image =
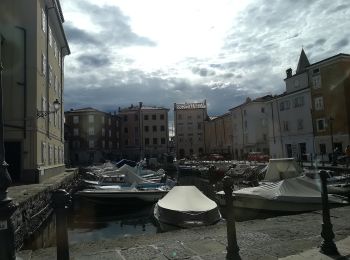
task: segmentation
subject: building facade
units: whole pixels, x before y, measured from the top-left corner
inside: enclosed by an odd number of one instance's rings
[[[268,126],[267,101],[271,100],[272,96],[269,95],[252,100],[248,97],[245,103],[231,109],[230,110],[232,121],[233,150],[234,158],[235,159],[241,160],[246,158],[249,152],[261,152],[265,154],[269,154],[268,133]]]
[[[178,159],[186,157],[190,157],[194,155],[201,155],[205,153],[205,134],[204,121],[208,119],[206,101],[200,103],[196,103],[174,104],[175,137],[176,147],[176,155]]]
[[[233,142],[232,117],[230,113],[225,114],[217,117],[211,117],[206,121],[204,122],[205,130],[205,153],[208,154],[217,153],[223,155],[227,158],[233,158]]]
[[[118,114],[121,124],[121,150],[123,157],[137,161],[144,158],[159,158],[164,154],[168,153],[169,145],[168,116],[168,108],[148,106],[144,106],[140,101],[138,106],[131,105],[129,108],[119,109]]]
[[[292,69],[289,68],[286,72],[287,76],[284,80],[286,85],[286,90],[283,94],[276,96],[270,101],[268,102],[269,106],[269,119],[268,123],[269,127],[269,132],[270,154],[272,158],[294,157],[295,159],[311,160],[311,155],[315,153],[313,140],[314,132],[311,114],[311,96],[308,75],[308,67],[310,64],[303,49],[300,55],[296,73],[293,75]]]
[[[5,127],[4,131],[6,159],[9,165],[8,169],[14,182],[25,182],[34,183],[65,171],[64,158],[63,96],[64,70],[64,56],[71,54],[63,27],[64,20],[59,0],[31,0],[27,1],[13,0],[1,0],[0,5],[0,31],[3,42],[1,49],[1,61],[4,68],[3,73],[3,110]],[[55,110],[53,106],[56,99],[60,104],[59,109]]]
[[[70,155],[67,159],[67,164],[74,166],[85,165],[89,165],[99,163],[105,160],[115,160],[120,159],[119,144],[120,139],[119,134],[120,134],[119,127],[119,118],[115,115],[103,112],[93,108],[84,108],[80,109],[72,110],[65,112],[66,133],[65,133],[69,151],[65,152]]]
[[[336,55],[312,64],[308,68],[308,74],[311,87],[312,111],[312,118],[314,126],[315,140],[315,150],[318,155],[325,156],[329,155],[336,148],[343,153],[347,145],[350,144],[350,58],[350,54],[341,54]]]

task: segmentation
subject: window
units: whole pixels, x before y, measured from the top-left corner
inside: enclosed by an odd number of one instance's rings
[[[124,139],[124,144],[127,145],[128,145],[128,139],[126,139],[125,141]]]
[[[153,138],[153,144],[156,145],[157,143],[157,138]]]
[[[321,88],[321,80],[320,75],[317,75],[312,77],[313,88],[316,89]]]
[[[263,134],[263,141],[267,141],[267,135],[265,134]]]
[[[177,116],[180,121],[182,119],[182,115],[181,114],[177,114],[179,115]]]
[[[294,82],[294,87],[297,88],[300,86],[300,83],[298,79],[297,78]]]
[[[294,107],[302,107],[304,104],[304,97],[302,96],[298,96],[300,97],[296,97],[294,100]]]
[[[53,146],[51,145],[49,145],[49,163],[52,164],[53,162]]]
[[[112,141],[109,141],[109,148],[112,148]]]
[[[156,120],[156,115],[154,115],[156,114],[152,115],[152,120]]]
[[[109,130],[109,137],[111,137],[112,133],[111,135],[111,130]]]
[[[138,115],[136,113],[134,116],[134,120],[137,121],[138,121]]]
[[[297,130],[302,130],[303,128],[303,119],[298,119],[297,122]]]
[[[80,148],[80,142],[78,141],[73,141],[73,148],[78,149]]]
[[[149,119],[148,115],[144,115],[144,120],[148,120]]]
[[[58,79],[56,75],[54,75],[53,79],[53,83],[55,92],[58,92]]]
[[[57,57],[57,44],[55,39],[53,37],[54,54],[54,56]]]
[[[284,104],[285,110],[289,110],[290,108],[290,102],[291,101],[288,100],[284,101]]]
[[[316,122],[317,127],[317,131],[324,131],[325,129],[325,119],[321,118],[323,119],[317,119]]]
[[[59,49],[58,51],[58,56],[57,54],[58,58],[58,64],[61,69],[61,53]]]
[[[103,116],[102,115],[101,120],[102,124],[106,123],[105,122],[105,117]]]
[[[46,150],[47,152],[46,147],[46,143],[44,142],[42,142],[42,152],[41,150],[42,154],[42,163],[45,164],[46,162]]]
[[[45,78],[46,76],[46,57],[43,53],[42,55],[42,73]]]
[[[102,140],[102,148],[105,148],[105,140]]]
[[[248,126],[247,121],[244,121],[244,126],[246,130]]]
[[[149,138],[145,138],[145,145],[149,145]]]
[[[187,119],[192,119],[192,117],[193,116],[189,115],[188,114]]]
[[[89,140],[89,148],[94,148],[94,140]]]
[[[53,113],[54,119],[54,126],[57,126],[58,122],[57,124],[58,119],[58,115],[57,111]]]
[[[164,146],[165,142],[165,138],[161,138],[161,144],[163,144]]]
[[[283,121],[283,130],[285,131],[289,131],[289,126],[288,121]]]
[[[49,84],[51,87],[53,79],[53,74],[52,67],[53,66],[49,65]]]
[[[138,127],[134,127],[134,131],[136,135],[139,133],[139,128]]]
[[[244,115],[246,116],[247,115],[247,111],[245,109],[244,111]]]
[[[49,122],[51,126],[53,119],[53,113],[50,113],[49,116]],[[52,111],[53,110],[53,106],[51,105],[49,105],[49,111]]]
[[[265,113],[265,108],[263,106],[261,109],[261,113]]]
[[[313,74],[318,74],[320,72],[319,69],[320,68],[317,68],[313,70]]]
[[[202,124],[200,123],[197,124],[197,129],[200,130],[202,129]]]
[[[111,123],[111,118],[108,118],[108,124],[110,127]]]
[[[165,126],[163,125],[161,126],[160,127],[160,131],[163,131],[161,132],[165,131]]]
[[[44,97],[42,97],[42,111],[45,111],[46,109],[46,98]]]
[[[88,118],[89,123],[94,123],[94,115],[89,115]]]
[[[79,122],[79,116],[73,116],[73,122],[74,124],[78,124]]]
[[[49,44],[52,48],[52,31],[50,25],[49,28]]]
[[[150,131],[149,130],[149,126],[144,126],[145,133],[146,132]]]
[[[105,128],[102,128],[101,131],[102,136],[105,136]]]
[[[125,127],[124,129],[124,133],[128,133],[128,128]]]
[[[152,128],[154,133],[155,132],[157,131],[157,126],[154,125]]]
[[[314,99],[315,110],[319,111],[324,109],[323,97],[318,97]]]
[[[89,135],[94,135],[94,127],[89,127],[89,130],[88,131]]]
[[[46,32],[46,14],[44,9],[42,9],[42,31],[45,32]]]
[[[160,117],[161,120],[164,120],[165,118],[164,114],[161,114]]]

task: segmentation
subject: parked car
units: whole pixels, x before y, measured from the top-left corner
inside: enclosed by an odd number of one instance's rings
[[[224,160],[224,156],[220,154],[210,154],[208,157],[209,160],[217,161]]]
[[[247,160],[250,161],[264,162],[268,162],[269,160],[269,156],[260,152],[250,152],[249,154],[248,152]]]

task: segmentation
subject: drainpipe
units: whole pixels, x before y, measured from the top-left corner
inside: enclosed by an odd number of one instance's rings
[[[23,118],[24,116],[23,129],[24,129],[23,134],[24,139],[26,139],[26,134],[27,128],[26,130],[27,120],[27,61],[26,42],[27,42],[26,29],[22,27],[16,26],[16,28],[17,28],[23,32],[23,38],[24,36],[23,45],[23,51],[24,61],[23,78],[23,82],[17,82],[17,84],[23,86]]]

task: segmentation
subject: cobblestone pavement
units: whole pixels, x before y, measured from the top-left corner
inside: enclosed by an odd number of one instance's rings
[[[320,235],[322,220],[322,212],[314,212],[297,215],[285,216],[261,220],[254,220],[236,223],[238,244],[240,248],[240,256],[244,259],[299,259],[350,259],[350,223],[349,218],[350,206],[331,210],[333,228],[335,235],[335,241],[343,258],[330,257],[322,255],[317,247],[321,244],[322,239]],[[70,245],[70,259],[95,259],[138,260],[155,259],[159,260],[168,259],[201,259],[206,260],[225,259],[227,241],[225,221],[213,226],[148,235],[143,235],[119,239]],[[56,259],[56,248],[49,248],[33,251],[20,251],[17,258],[27,260],[32,259]]]

